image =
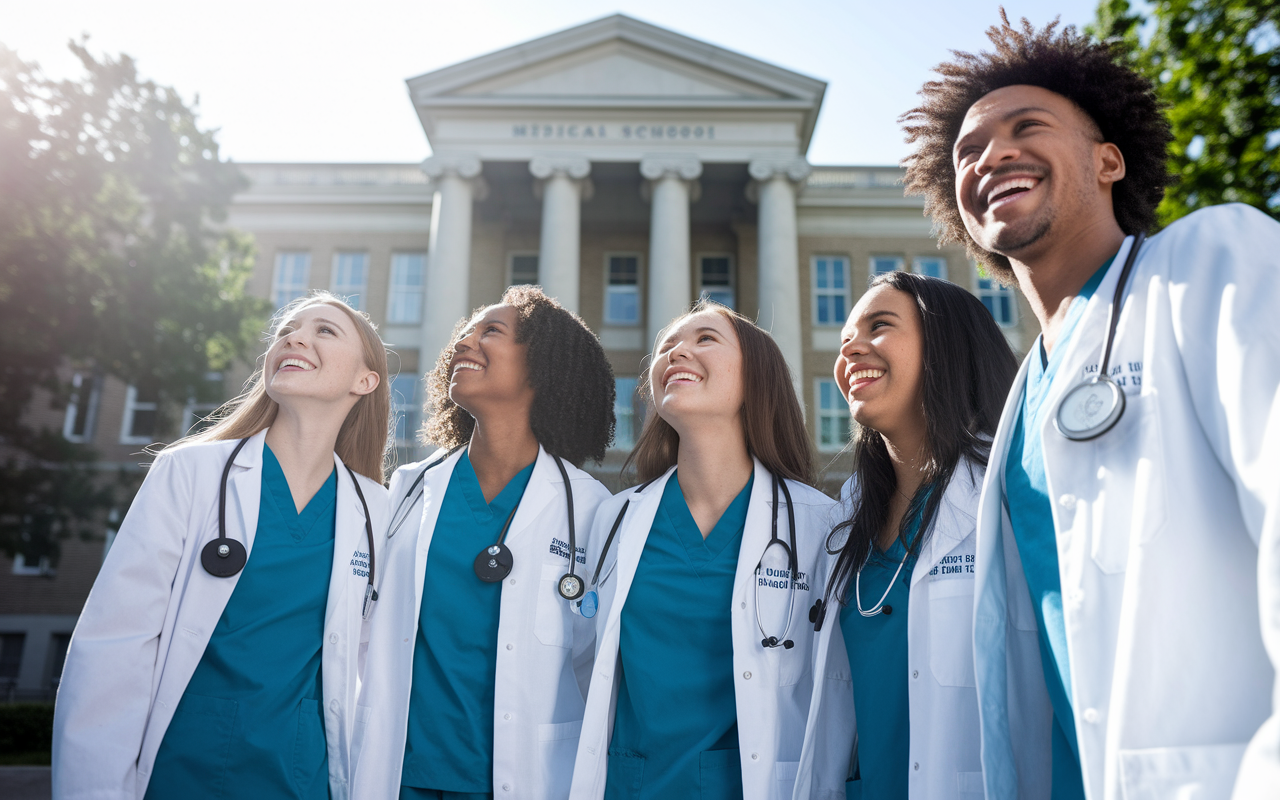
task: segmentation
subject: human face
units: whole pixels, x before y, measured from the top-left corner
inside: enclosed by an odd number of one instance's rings
[[[709,310],[687,316],[677,321],[658,342],[649,371],[650,384],[657,413],[679,433],[697,420],[705,421],[708,417],[740,418],[743,401],[743,361],[741,347],[731,321],[719,312]]]
[[[379,382],[378,374],[366,365],[362,341],[355,322],[341,308],[325,303],[314,303],[300,308],[279,327],[265,357],[264,372],[267,394],[284,407],[303,399],[315,400],[352,407],[359,398],[374,391]]]
[[[1014,85],[991,91],[968,110],[953,149],[958,207],[969,235],[984,249],[1024,262],[1102,217],[1113,218],[1109,187],[1124,175],[1123,159],[1114,144],[1102,142],[1097,126],[1080,108],[1063,96],[1038,86]]]
[[[454,402],[477,418],[492,408],[501,409],[500,413],[510,413],[513,406],[526,409],[531,407],[534,395],[529,379],[527,360],[528,345],[517,342],[518,313],[513,306],[503,304],[487,307],[474,316],[455,343],[449,367],[450,375],[449,396]]]
[[[834,367],[834,377],[849,405],[852,416],[858,423],[891,438],[909,429],[924,432],[923,389],[924,336],[916,302],[911,295],[885,284],[880,284],[867,291],[853,309],[841,333],[841,348]]]

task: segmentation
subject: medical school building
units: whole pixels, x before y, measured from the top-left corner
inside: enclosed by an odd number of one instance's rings
[[[413,435],[421,420],[422,380],[459,319],[478,306],[496,302],[510,284],[538,283],[598,333],[617,375],[617,434],[614,449],[596,473],[617,489],[619,468],[637,433],[645,411],[636,394],[638,376],[657,332],[701,294],[734,307],[771,332],[790,364],[806,413],[825,490],[834,491],[847,473],[848,409],[831,376],[842,323],[873,275],[899,269],[946,278],[973,292],[985,303],[1020,353],[1038,332],[1020,297],[985,277],[957,246],[938,249],[920,199],[904,197],[897,166],[823,166],[805,159],[826,87],[824,82],[623,16],[613,16],[407,80],[408,91],[434,155],[421,164],[241,164],[252,185],[233,202],[228,224],[255,237],[259,254],[251,290],[280,305],[315,288],[329,289],[371,314],[392,349],[399,462],[424,456]],[[105,542],[65,541],[57,566],[0,559],[0,690],[40,691],[56,683],[67,639],[103,555]],[[85,390],[54,425],[136,470],[141,446],[179,433],[157,429],[155,400],[144,388],[105,384]],[[206,408],[192,407],[171,415],[189,426]],[[227,396],[233,395],[244,375],[226,376]]]

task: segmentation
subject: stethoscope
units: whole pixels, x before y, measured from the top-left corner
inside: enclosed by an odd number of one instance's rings
[[[230,469],[236,457],[250,439],[246,437],[238,443],[225,463],[221,478],[218,514],[219,534],[217,538],[207,543],[201,551],[201,563],[205,570],[215,577],[226,578],[237,574],[246,566],[248,554],[244,544],[227,536],[225,519],[226,515],[227,486]],[[363,508],[368,549],[368,580],[362,607],[362,617],[367,619],[378,596],[374,587],[375,563],[373,528],[367,503],[353,470],[344,464]]]
[[[505,521],[497,540],[478,554],[473,562],[473,570],[480,580],[490,583],[503,581],[513,569],[514,561],[513,555],[505,543],[507,533],[518,508],[518,504],[512,510]],[[568,515],[569,571],[557,581],[557,592],[566,600],[573,601],[582,597],[585,587],[581,577],[575,572],[576,552],[576,535],[572,489],[569,477],[560,457],[551,454],[562,476],[565,489]],[[428,472],[445,461],[465,445],[460,445],[429,464],[422,470],[398,504],[388,536],[393,537],[403,525],[424,491],[421,487]]]
[[[1084,380],[1066,393],[1059,403],[1054,418],[1054,426],[1062,436],[1074,441],[1087,441],[1099,437],[1115,426],[1125,410],[1126,402],[1124,393],[1108,375],[1109,362],[1127,282],[1140,248],[1145,240],[1145,232],[1139,232],[1136,236],[1117,283],[1109,313],[1101,360],[1097,374]]]
[[[792,623],[796,591],[796,577],[798,573],[798,563],[795,519],[792,499],[785,480],[780,480],[777,475],[772,475],[772,492],[773,496],[771,538],[755,568],[755,610],[757,626],[762,636],[761,645],[766,648],[782,647],[791,650],[795,644],[788,636]],[[789,589],[785,628],[779,637],[770,635],[765,628],[760,612],[761,607],[759,591],[761,584],[760,574],[770,553],[776,546],[782,549],[789,571],[786,577]],[[594,618],[598,609],[598,586],[607,555],[631,502],[629,497],[624,503],[617,516],[604,543],[591,583],[592,588],[579,603],[580,612],[584,618]],[[785,498],[789,529],[789,544],[778,536],[779,485]],[[655,481],[650,481],[634,489],[633,494],[639,494]]]

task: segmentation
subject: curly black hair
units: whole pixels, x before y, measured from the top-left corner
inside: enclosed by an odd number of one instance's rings
[[[521,285],[508,288],[500,303],[513,306],[517,311],[516,342],[528,345],[527,358],[529,380],[535,393],[529,419],[533,434],[546,451],[580,467],[589,459],[601,462],[613,437],[615,426],[615,386],[613,372],[597,337],[578,316],[567,310],[536,286]],[[449,366],[455,346],[471,319],[467,316],[456,325],[448,346],[442,350],[432,371],[427,377],[428,400],[426,406],[429,415],[420,434],[425,442],[449,449],[468,443],[475,427],[475,418],[449,398]]]
[[[1013,27],[1001,7],[1002,24],[987,29],[996,52],[977,54],[954,51],[955,60],[934,67],[942,79],[927,82],[920,91],[923,103],[899,117],[908,143],[916,145],[914,152],[901,162],[906,169],[906,193],[925,196],[925,214],[933,219],[939,244],[964,243],[970,257],[986,265],[1003,282],[1012,283],[1013,278],[1008,259],[979,247],[966,230],[957,203],[952,149],[970,106],[988,93],[1010,85],[1033,85],[1067,97],[1095,123],[1104,141],[1117,145],[1125,161],[1126,176],[1112,187],[1114,213],[1119,226],[1127,235],[1151,229],[1156,221],[1155,210],[1170,180],[1166,162],[1167,148],[1173,137],[1149,79],[1124,64],[1122,46],[1115,42],[1097,43],[1068,25],[1059,32],[1057,19],[1038,31],[1023,17],[1020,31]]]

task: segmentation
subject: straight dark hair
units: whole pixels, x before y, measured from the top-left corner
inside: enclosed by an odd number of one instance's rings
[[[743,403],[741,409],[742,426],[748,452],[757,458],[775,475],[814,486],[812,447],[788,366],[776,342],[752,321],[736,311],[704,298],[696,302],[687,313],[672,321],[658,336],[659,343],[671,328],[690,316],[707,311],[714,311],[729,320],[737,337],[742,354]],[[655,410],[648,369],[641,375],[641,391],[650,409],[641,434],[623,466],[623,472],[634,466],[639,483],[645,483],[660,476],[677,463],[679,435]]]
[[[923,326],[923,398],[927,452],[924,479],[910,503],[897,534],[904,545],[918,553],[927,537],[939,505],[962,457],[986,466],[992,440],[1019,364],[988,309],[972,294],[949,281],[894,271],[877,277],[871,287],[886,285],[913,297]],[[839,555],[828,583],[826,602],[847,602],[847,588],[852,575],[865,564],[880,533],[884,530],[898,479],[881,433],[856,423],[852,442],[855,506],[851,517],[837,525],[828,538],[827,549]],[[908,541],[909,522],[919,514],[922,521],[915,542]]]

